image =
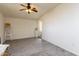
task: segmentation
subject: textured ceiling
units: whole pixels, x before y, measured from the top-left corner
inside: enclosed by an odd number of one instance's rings
[[[25,11],[20,11],[18,10],[24,7],[20,6],[20,4],[18,3],[0,3],[0,13],[1,11],[3,15],[7,17],[14,17],[18,18],[31,19],[38,19],[47,12],[52,9],[58,5],[57,3],[33,3],[34,6],[35,4],[35,6],[38,10],[38,12],[37,13],[33,12],[31,14],[27,14],[27,12]]]

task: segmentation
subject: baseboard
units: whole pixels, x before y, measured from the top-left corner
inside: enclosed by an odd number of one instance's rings
[[[35,39],[36,37],[26,37],[28,38],[23,38],[13,39],[11,40],[16,40],[27,39]],[[37,37],[37,38],[38,38],[39,37]]]

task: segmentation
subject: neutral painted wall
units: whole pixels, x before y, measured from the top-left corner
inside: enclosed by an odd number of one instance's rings
[[[4,39],[4,25],[3,16],[0,12],[0,34],[1,42],[2,44],[5,40]]]
[[[77,55],[79,55],[79,4],[60,4],[60,5],[53,9],[49,12],[44,15],[44,16],[39,19],[42,20],[43,24],[42,38],[45,40],[49,41],[50,42],[63,48]]]
[[[24,19],[14,18],[6,17],[5,20],[5,22],[11,23],[11,34],[12,32],[11,36],[12,40],[15,39],[27,38],[34,37],[34,30],[37,26],[37,20]]]

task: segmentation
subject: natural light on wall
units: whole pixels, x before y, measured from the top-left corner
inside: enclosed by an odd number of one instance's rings
[[[38,23],[39,29],[39,31],[42,32],[42,22],[43,21],[39,20],[39,25]]]

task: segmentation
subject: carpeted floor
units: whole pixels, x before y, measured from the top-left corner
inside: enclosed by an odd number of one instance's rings
[[[75,56],[75,55],[59,47],[48,42],[44,40],[38,39],[32,38],[34,39],[22,39],[10,41],[8,41],[4,42],[10,44],[9,51],[11,56]]]

